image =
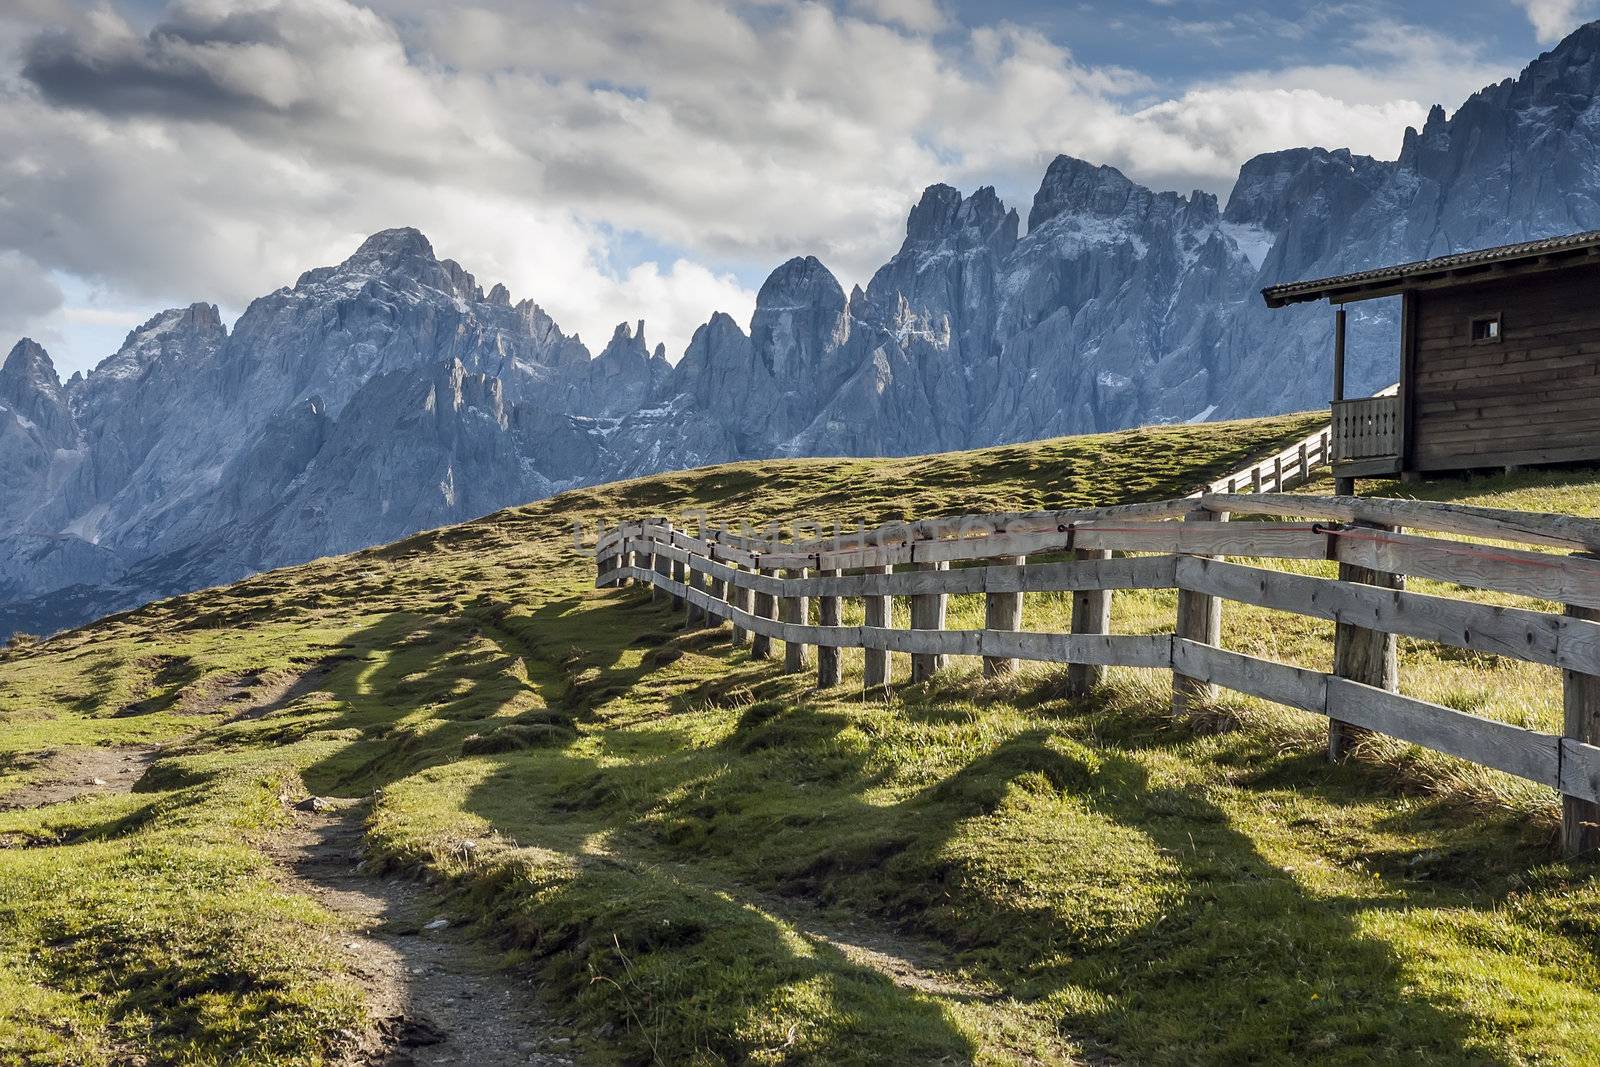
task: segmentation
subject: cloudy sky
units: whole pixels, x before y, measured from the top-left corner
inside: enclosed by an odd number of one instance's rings
[[[64,373],[89,367],[114,350],[128,329],[162,307],[211,300],[232,320],[252,298],[349,254],[367,232],[412,224],[480,279],[534,299],[593,346],[619,321],[644,318],[675,360],[694,327],[718,309],[745,320],[769,268],[795,253],[817,253],[846,283],[862,280],[898,246],[905,214],[925,184],[992,185],[1023,214],[1047,162],[1061,151],[1112,165],[1157,188],[1227,192],[1241,162],[1257,152],[1313,143],[1393,158],[1405,126],[1516,70],[1600,7],[1585,0],[1127,0],[1084,2],[969,0],[493,0],[457,5],[414,0],[0,0],[0,352],[24,332],[46,343]]]

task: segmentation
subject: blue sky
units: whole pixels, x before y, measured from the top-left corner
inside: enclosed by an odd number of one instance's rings
[[[991,20],[995,11],[1004,10],[1006,17],[1035,26],[1070,45],[1080,60],[1097,65],[1118,65],[1148,72],[1169,87],[1181,87],[1193,81],[1221,78],[1245,69],[1318,63],[1333,57],[1359,63],[1365,59],[1358,31],[1373,14],[1450,33],[1517,68],[1542,50],[1526,8],[1510,2],[1449,2],[1424,0],[1402,3],[1345,4],[1289,0],[1279,3],[1235,3],[1224,0],[1174,0],[1168,3],[1056,3],[1028,0],[1009,4],[963,3],[955,8],[964,24]]]
[[[1221,0],[1130,0],[1126,3],[978,3],[967,0],[767,0],[761,4],[695,0],[486,0],[450,7],[419,0],[12,0],[0,14],[0,345],[27,331],[46,344],[64,373],[94,365],[156,309],[201,300],[219,303],[230,322],[252,298],[349,253],[369,231],[414,224],[486,285],[501,280],[597,348],[615,322],[642,319],[675,359],[695,327],[719,309],[745,320],[764,275],[790,254],[818,254],[848,288],[897,248],[906,212],[926,184],[992,185],[1023,214],[1046,164],[1060,151],[1111,164],[1153,187],[1226,193],[1239,165],[1255,153],[1314,143],[1393,158],[1404,130],[1437,101],[1452,110],[1473,90],[1514,73],[1596,9],[1582,0],[1226,3]]]

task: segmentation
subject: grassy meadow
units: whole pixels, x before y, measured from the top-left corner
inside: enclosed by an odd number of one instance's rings
[[[913,459],[776,461],[709,468],[579,491],[343,558],[319,561],[166,601],[0,654],[0,803],[39,774],[43,755],[75,746],[162,744],[136,791],[0,814],[0,1063],[339,1063],[369,1021],[333,915],[283,886],[266,852],[293,802],[310,794],[362,799],[372,868],[425,881],[503,965],[534,971],[583,1060],[602,1064],[1131,1063],[1600,1063],[1600,864],[1558,860],[1553,793],[1379,738],[1340,766],[1325,762],[1321,719],[1236,697],[1174,720],[1167,672],[1115,670],[1089,701],[1062,698],[1059,667],[984,683],[965,659],[931,682],[863,700],[859,653],[845,653],[843,685],[825,692],[729,646],[727,627],[693,630],[645,589],[594,590],[592,561],[572,544],[569,524],[702,508],[721,521],[894,519],[1139,501],[1174,496],[1313,426],[1315,415],[1217,425],[1166,427]],[[1557,672],[1402,640],[1402,690],[1456,707],[1551,729],[1561,717]],[[1600,516],[1600,474],[1585,472],[1403,487],[1407,494]],[[1321,669],[1331,661],[1331,624],[1228,606],[1227,646]],[[1170,632],[1174,593],[1117,592],[1113,630]],[[1069,598],[1029,594],[1025,626],[1064,629]],[[980,597],[953,597],[950,626],[980,625]]]

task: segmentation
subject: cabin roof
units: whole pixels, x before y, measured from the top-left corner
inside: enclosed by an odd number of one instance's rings
[[[1313,280],[1300,281],[1264,288],[1261,293],[1268,306],[1275,309],[1290,304],[1327,298],[1330,302],[1340,303],[1391,295],[1413,288],[1436,288],[1561,266],[1600,261],[1600,229],[1585,232],[1481,249]]]

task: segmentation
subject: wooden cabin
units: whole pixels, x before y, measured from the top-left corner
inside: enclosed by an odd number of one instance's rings
[[[1600,230],[1567,236],[1496,247],[1333,277],[1268,287],[1262,294],[1270,308],[1326,298],[1335,308],[1332,440],[1333,473],[1346,490],[1355,477],[1421,474],[1600,459]],[[1395,295],[1402,297],[1397,388],[1388,395],[1347,399],[1344,394],[1345,303]]]

